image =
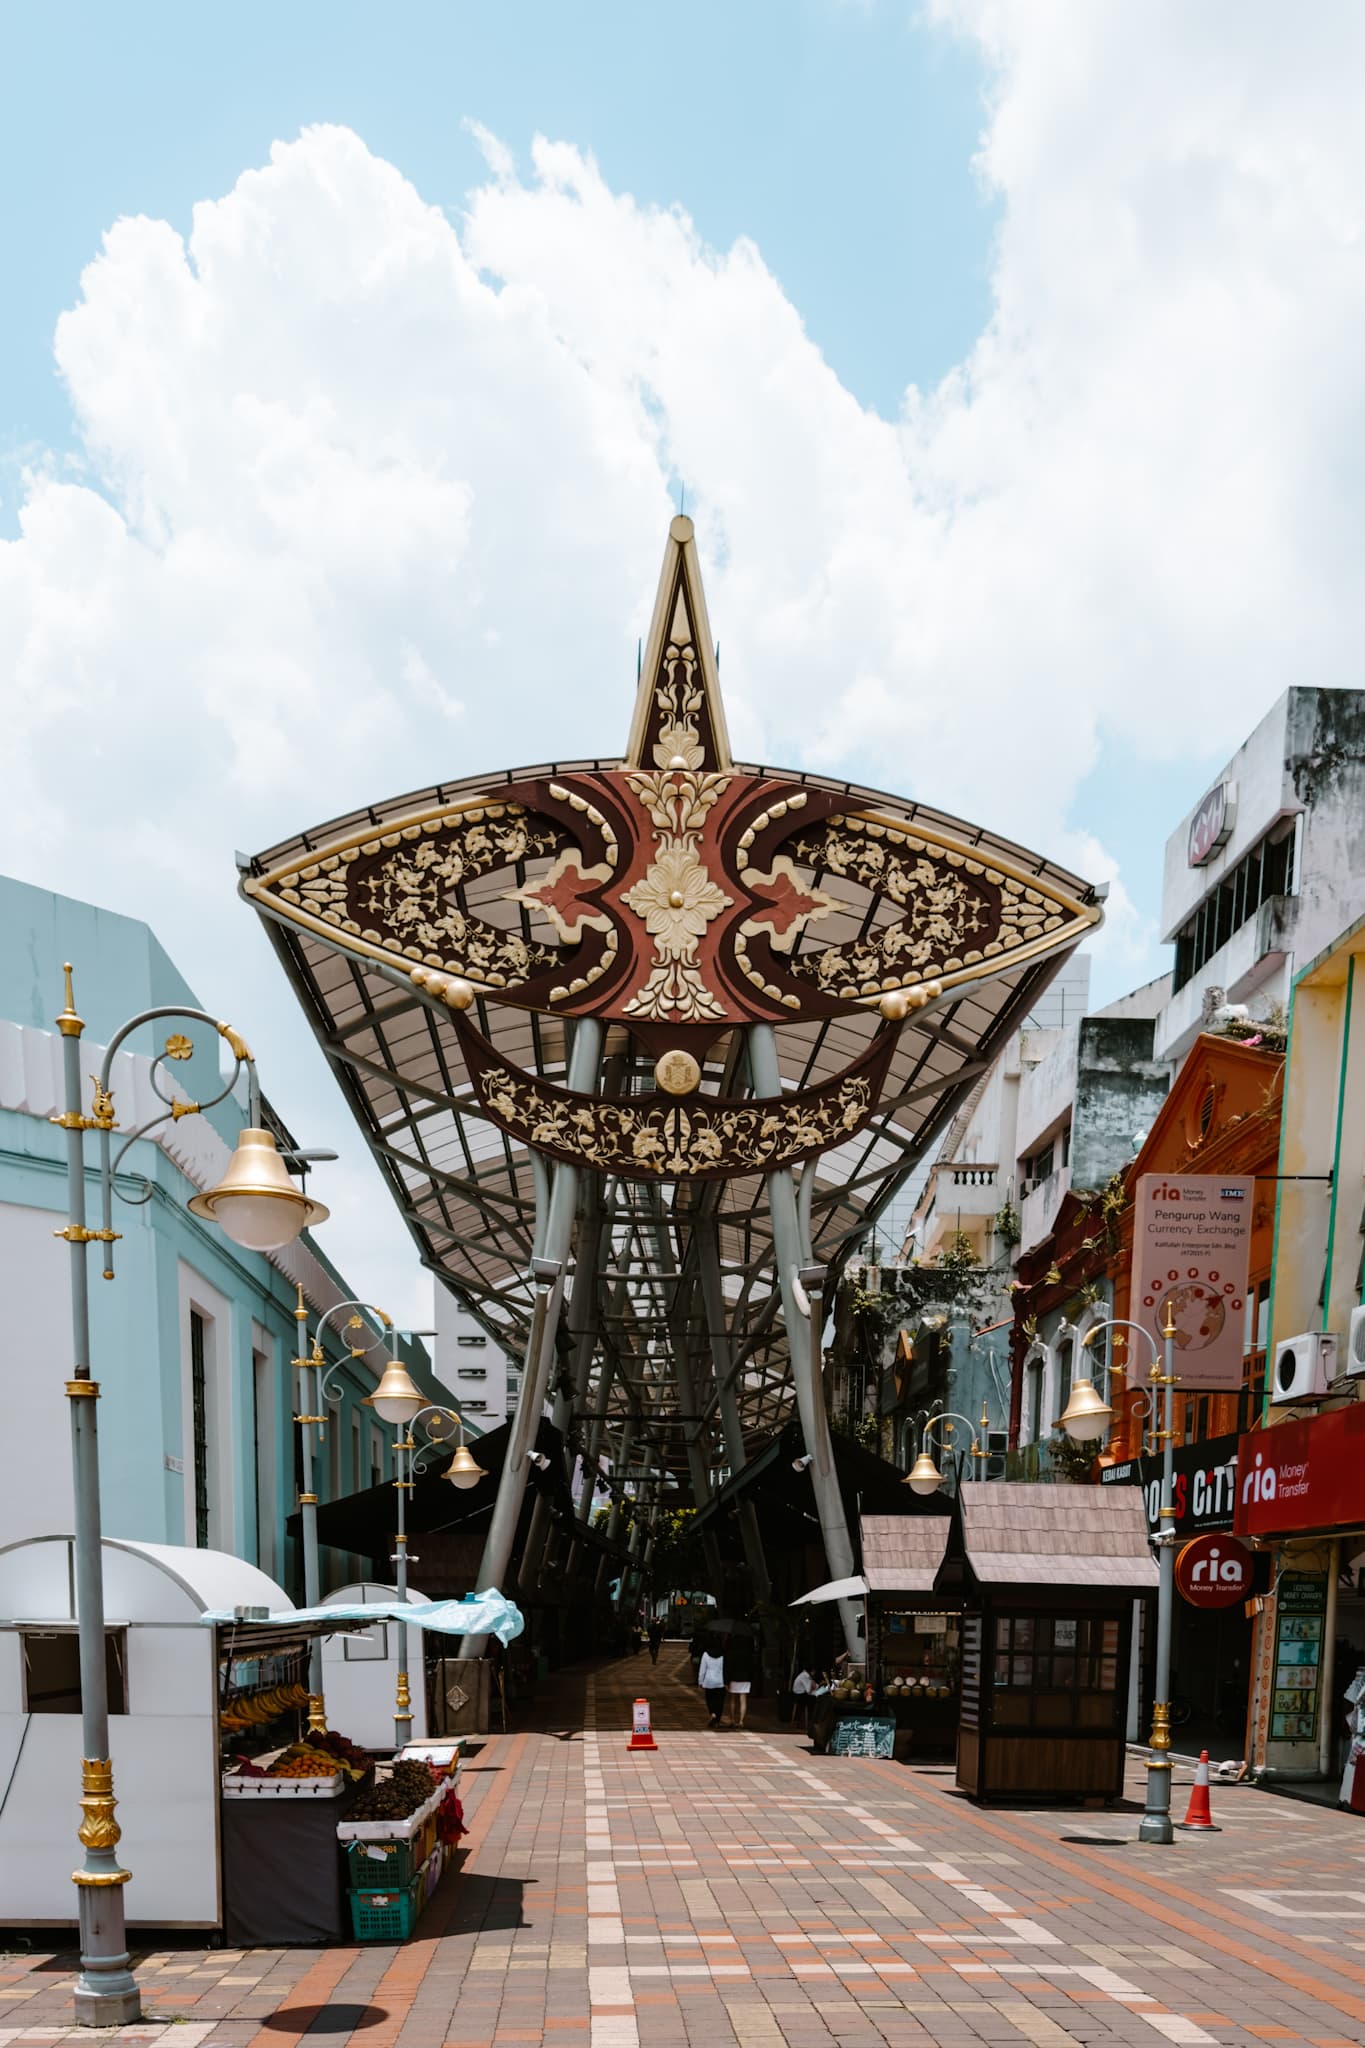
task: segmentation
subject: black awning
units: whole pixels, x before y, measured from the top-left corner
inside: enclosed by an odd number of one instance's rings
[[[406,1527],[412,1537],[449,1532],[480,1534],[488,1527],[511,1437],[511,1420],[487,1432],[470,1447],[485,1476],[469,1489],[452,1488],[444,1476],[452,1460],[453,1452],[419,1471],[407,1500]],[[319,1506],[317,1513],[318,1539],[322,1545],[370,1558],[389,1557],[396,1531],[396,1490],[390,1481]],[[535,1494],[544,1497],[555,1521],[572,1514],[572,1498],[564,1470],[563,1435],[543,1416],[537,1427],[534,1450],[549,1461],[543,1469],[532,1462],[522,1515]],[[291,1535],[300,1534],[301,1517],[296,1511],[287,1524]]]

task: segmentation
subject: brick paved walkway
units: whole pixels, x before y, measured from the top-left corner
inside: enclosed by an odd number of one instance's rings
[[[138,1958],[148,2022],[119,2038],[177,2048],[287,2048],[307,2033],[310,2048],[483,2048],[514,2042],[605,2048],[815,2048],[824,2043],[1179,2044],[1307,2043],[1328,2048],[1365,2043],[1365,1822],[1239,1788],[1213,1791],[1219,1835],[1181,1837],[1170,1851],[1138,1847],[1131,1813],[977,1810],[953,1794],[951,1770],[812,1756],[802,1738],[758,1713],[748,1732],[707,1733],[685,1655],[668,1645],[656,1670],[645,1655],[565,1675],[529,1731],[490,1739],[465,1772],[469,1841],[405,1947],[278,1952],[161,1948]],[[70,1956],[0,1957],[0,2042],[60,2042],[70,2033]],[[650,1692],[662,1746],[654,1756],[626,1752],[629,1703],[637,1690]]]

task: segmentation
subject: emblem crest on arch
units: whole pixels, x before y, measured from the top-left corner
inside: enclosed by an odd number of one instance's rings
[[[310,856],[246,878],[242,889],[261,912],[417,981],[451,976],[501,1004],[623,1024],[648,1042],[702,1041],[741,1024],[825,1018],[872,1008],[894,1021],[965,986],[1074,946],[1101,915],[1019,864],[972,844],[972,831],[889,799],[886,813],[834,782],[735,765],[730,748],[692,521],[672,520],[625,755],[617,768],[533,772],[416,803],[383,823],[312,832]]]

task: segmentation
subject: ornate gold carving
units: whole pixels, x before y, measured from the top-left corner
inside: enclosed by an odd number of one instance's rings
[[[645,983],[626,1006],[628,1016],[687,1022],[725,1019],[727,1009],[704,983],[696,952],[709,924],[734,904],[709,874],[698,853],[698,842],[709,813],[733,778],[729,773],[701,773],[706,758],[696,719],[705,698],[692,645],[668,645],[654,699],[664,718],[651,751],[656,771],[627,769],[625,779],[647,812],[655,829],[656,854],[645,874],[620,900],[643,921],[654,946],[654,964]]]
[[[1067,921],[1064,905],[1000,867],[964,849],[939,844],[875,818],[839,815],[787,844],[796,860],[809,867],[849,877],[893,904],[902,914],[849,943],[831,946],[792,963],[793,974],[845,999],[880,998],[884,993],[956,974],[977,975],[992,961],[1058,934]],[[745,958],[741,969],[762,986],[762,979]]]
[[[564,848],[541,881],[508,892],[508,898],[549,919],[563,944],[578,944],[586,928],[614,934],[609,915],[582,900],[593,886],[611,880],[616,850],[612,843],[612,861],[584,869],[581,851],[575,847]]]
[[[113,1851],[122,1835],[114,1815],[117,1802],[113,1793],[112,1760],[84,1758],[82,1762],[82,1781],[83,1795],[80,1803],[84,1816],[78,1831],[79,1838],[88,1851]]]
[[[512,985],[555,962],[556,953],[484,922],[461,909],[457,893],[463,882],[496,868],[557,853],[562,829],[548,819],[533,823],[521,805],[490,803],[470,807],[452,819],[438,814],[327,854],[279,881],[279,898],[339,932],[390,948],[412,960],[493,987]]]
[[[529,1145],[623,1177],[677,1179],[773,1170],[806,1154],[828,1148],[856,1130],[874,1110],[892,1040],[879,1038],[856,1065],[823,1086],[789,1098],[736,1102],[697,1097],[684,1104],[651,1098],[597,1099],[560,1090],[516,1070],[465,1025],[460,1034],[480,1100],[495,1122]]]
[[[656,1083],[663,1092],[675,1095],[683,1095],[693,1093],[699,1085],[701,1077],[701,1067],[692,1055],[681,1049],[675,1049],[664,1054],[657,1062],[654,1071]]]
[[[184,1033],[175,1033],[166,1039],[164,1049],[166,1056],[173,1060],[180,1061],[189,1060],[193,1055],[193,1043]]]
[[[408,1676],[405,1671],[398,1674],[396,1688],[395,1721],[411,1721],[413,1717],[411,1711],[411,1702]]]
[[[308,1733],[327,1733],[324,1696],[320,1694],[309,1694],[308,1699]]]
[[[65,1391],[68,1397],[74,1399],[84,1398],[94,1399],[99,1397],[99,1384],[88,1378],[68,1380],[65,1384]]]
[[[98,1077],[92,1075],[92,1127],[103,1129],[112,1130],[118,1127],[114,1118],[114,1101],[112,1092],[101,1085]]]

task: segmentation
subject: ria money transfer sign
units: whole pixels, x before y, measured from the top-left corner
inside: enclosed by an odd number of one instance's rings
[[[1147,1174],[1139,1180],[1132,1263],[1132,1315],[1154,1338],[1160,1355],[1169,1308],[1175,1325],[1175,1367],[1179,1391],[1237,1389],[1242,1383],[1249,1253],[1255,1180],[1204,1175]]]

